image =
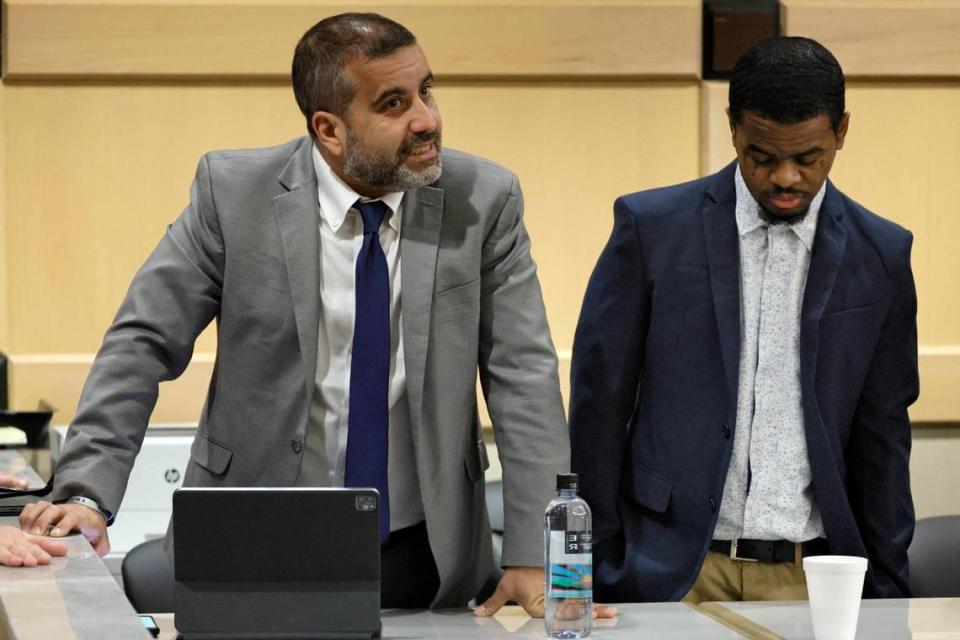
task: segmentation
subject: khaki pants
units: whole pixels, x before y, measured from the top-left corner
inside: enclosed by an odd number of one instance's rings
[[[682,600],[691,604],[717,601],[808,600],[807,591],[803,569],[791,563],[748,562],[733,560],[727,555],[709,550],[695,584]]]

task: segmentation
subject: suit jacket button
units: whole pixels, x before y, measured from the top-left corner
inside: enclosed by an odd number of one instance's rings
[[[303,446],[302,440],[297,439],[291,440],[291,445],[292,451],[296,454],[300,454],[302,450]]]
[[[715,499],[712,496],[709,500],[709,501],[711,512],[715,512],[717,507]]]
[[[731,435],[731,431],[730,427],[725,424],[724,424],[721,429],[722,432],[725,438],[729,439]]]

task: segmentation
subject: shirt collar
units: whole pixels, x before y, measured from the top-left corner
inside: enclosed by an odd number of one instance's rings
[[[744,236],[760,227],[766,227],[770,224],[760,216],[760,206],[750,192],[744,180],[738,162],[735,173],[736,199],[736,219],[739,235]],[[825,195],[826,185],[826,180],[811,202],[808,213],[800,222],[788,226],[801,241],[808,251],[812,251],[816,230],[818,215]]]
[[[332,229],[336,233],[342,225],[348,213],[358,199],[365,201],[372,200],[359,195],[338,176],[330,167],[319,152],[317,146],[313,143],[312,154],[313,162],[318,184],[318,199],[322,216],[328,223]],[[396,232],[400,232],[400,211],[404,192],[390,192],[381,197],[376,199],[384,202],[393,214],[387,217],[385,221]]]

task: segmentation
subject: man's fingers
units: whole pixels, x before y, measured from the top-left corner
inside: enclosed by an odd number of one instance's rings
[[[49,564],[51,557],[41,546],[31,541],[28,541],[24,543],[28,557],[33,559],[33,566],[38,565],[45,565]]]
[[[51,556],[63,556],[67,554],[67,547],[62,543],[45,536],[38,536],[30,539],[31,541]]]
[[[614,618],[617,616],[618,612],[617,608],[612,606],[594,603],[593,606],[593,618]]]
[[[528,601],[519,603],[526,612],[529,615],[534,618],[545,618],[545,602],[543,592],[538,592],[535,597]]]
[[[38,548],[26,541],[26,537],[23,538],[12,546],[13,553],[21,559],[21,566],[30,567],[38,565],[39,560],[34,551]]]
[[[102,557],[106,556],[110,549],[110,545],[108,536],[105,530],[104,530],[96,542],[90,541],[94,545],[94,549],[99,556]]]
[[[31,567],[41,564],[49,564],[52,552],[55,555],[63,555],[67,549],[61,544],[42,537],[29,535],[18,529],[0,524],[0,564],[8,566],[15,566]]]
[[[27,481],[5,473],[0,473],[0,487],[10,488],[20,490],[26,490],[30,484]]]
[[[11,550],[0,547],[0,565],[15,567],[21,566],[23,561],[21,557]]]
[[[13,567],[26,566],[35,566],[36,560],[23,543],[24,534],[17,532],[17,537],[6,535],[0,543],[0,564]]]
[[[32,567],[37,565],[37,559],[26,549],[22,545],[18,545],[15,549],[14,552],[21,562],[19,566],[28,567]]]
[[[474,614],[478,616],[491,616],[502,608],[509,598],[503,586],[502,580],[498,585],[494,593],[483,603],[474,609]]]
[[[59,520],[54,520],[49,535],[55,538],[63,537],[73,532],[80,532],[101,557],[106,555],[110,548],[104,520],[97,512],[85,506],[68,504],[59,507]],[[43,515],[37,521],[38,527],[43,525]]]
[[[21,529],[25,531],[30,531],[33,529],[36,519],[50,503],[46,501],[39,501],[37,502],[28,504],[24,506],[19,519]]]
[[[78,521],[72,530],[79,530],[88,542],[93,546],[95,551],[102,557],[106,555],[110,549],[109,539],[105,521],[97,512],[82,506],[77,506],[75,512],[78,517]]]
[[[79,528],[79,519],[75,513],[71,512],[65,512],[63,516],[53,526],[53,527],[49,532],[49,536],[57,538],[67,536],[72,531]]]
[[[53,504],[49,504],[36,519],[29,531],[32,535],[46,535],[51,528],[63,518],[65,512],[62,506]]]

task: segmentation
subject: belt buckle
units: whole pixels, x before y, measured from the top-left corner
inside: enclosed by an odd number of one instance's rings
[[[743,562],[758,562],[758,560],[753,558],[742,558],[738,556],[738,539],[732,539],[731,542],[730,552],[729,556],[731,560]]]

